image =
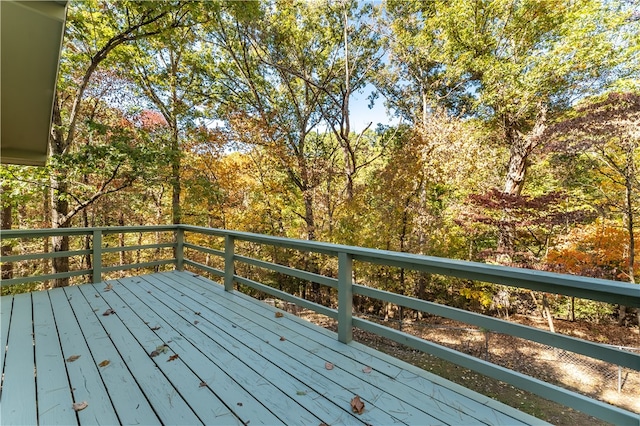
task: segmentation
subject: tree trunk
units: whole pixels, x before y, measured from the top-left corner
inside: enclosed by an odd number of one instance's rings
[[[67,190],[66,177],[63,172],[51,176],[51,201],[52,207],[51,211],[52,221],[52,228],[69,228],[69,222],[66,218],[69,207],[68,202],[65,197]],[[69,236],[66,235],[62,236],[52,236],[52,248],[54,252],[69,251]],[[69,257],[52,258],[53,273],[63,273],[69,271]],[[69,286],[69,277],[65,278],[57,278],[53,280],[53,288]]]
[[[0,187],[0,198],[4,198],[4,200],[1,211],[1,216],[0,220],[1,224],[0,229],[12,229],[12,202],[5,197],[1,197],[5,191],[9,191],[10,189],[8,185],[4,185]],[[13,278],[13,262],[3,262],[1,266],[1,278],[4,280]],[[12,245],[8,243],[2,245],[0,249],[0,253],[2,257],[6,256],[10,256],[12,252]]]
[[[504,196],[519,196],[524,186],[528,164],[529,157],[533,150],[538,145],[539,140],[547,126],[546,119],[546,107],[540,105],[535,124],[528,134],[524,134],[519,131],[516,123],[506,123],[506,140],[510,148],[510,155],[508,165],[508,169],[503,190]],[[514,251],[516,230],[515,225],[511,222],[508,211],[506,211],[499,234],[498,247],[498,251],[509,264],[511,260],[511,253]]]

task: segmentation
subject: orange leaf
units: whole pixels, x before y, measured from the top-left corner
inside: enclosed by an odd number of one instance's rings
[[[108,360],[104,360],[98,364],[100,368],[101,367],[105,367],[110,364],[110,361]]]
[[[364,404],[360,399],[358,395],[356,395],[350,402],[352,410],[354,413],[361,414],[363,413],[365,405]]]
[[[284,316],[285,315],[281,312],[276,312],[275,315],[276,318],[280,318]]]
[[[173,361],[179,358],[178,354],[173,354],[175,355],[171,355],[167,361],[168,362]]]
[[[80,359],[80,355],[73,355],[66,359],[67,362],[73,362],[77,360],[79,357]]]
[[[334,366],[332,363],[328,362],[325,363],[325,367],[327,370],[331,370],[335,367]]]

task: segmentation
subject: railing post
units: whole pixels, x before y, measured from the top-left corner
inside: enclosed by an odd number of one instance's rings
[[[179,271],[183,271],[184,267],[184,230],[178,224],[178,228],[176,230],[176,269]]]
[[[93,283],[100,283],[102,280],[101,274],[102,274],[102,231],[101,229],[93,229],[93,245],[92,249],[93,271],[92,273],[93,277]]]
[[[353,295],[352,281],[353,265],[352,255],[340,251],[338,255],[338,340],[343,343],[349,343],[352,339],[352,317]]]
[[[225,261],[225,268],[224,283],[225,291],[233,291],[233,281],[235,272],[234,261],[234,238],[229,235],[225,235],[225,253],[224,257]]]

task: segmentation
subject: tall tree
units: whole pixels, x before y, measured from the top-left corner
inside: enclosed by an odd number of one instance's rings
[[[126,63],[132,67],[124,67],[124,73],[134,80],[142,92],[162,115],[168,125],[171,169],[170,183],[172,190],[172,223],[176,224],[181,223],[181,161],[182,151],[181,146],[188,134],[196,129],[203,105],[208,96],[203,93],[202,64],[203,58],[197,45],[200,20],[207,20],[199,7],[201,4],[196,2],[174,11],[170,11],[171,21],[181,22],[181,27],[154,37],[140,38],[131,43],[131,48],[127,50],[128,56]],[[134,73],[127,72],[132,68]]]
[[[169,11],[182,8],[181,3],[144,2],[126,1],[116,3],[94,0],[85,2],[72,3],[68,13],[67,29],[61,62],[61,69],[53,114],[53,128],[50,140],[50,153],[56,166],[50,180],[52,211],[52,228],[69,227],[71,219],[89,205],[101,197],[123,188],[122,183],[118,184],[120,169],[117,163],[110,169],[112,174],[106,178],[93,194],[77,200],[70,196],[71,191],[69,175],[72,162],[67,160],[77,147],[79,132],[87,115],[85,105],[91,94],[89,89],[100,66],[109,62],[119,47],[136,40],[157,35],[178,25],[179,21],[172,21]],[[68,251],[69,239],[65,236],[55,236],[52,242],[54,251]],[[60,257],[53,260],[53,272],[64,272],[68,270],[68,258]],[[54,286],[68,285],[68,279],[56,279]]]
[[[435,0],[431,2],[417,2],[411,14],[401,16],[396,24],[401,27],[407,26],[416,20],[425,21],[418,39],[438,46],[438,54],[427,48],[425,58],[428,68],[442,77],[438,81],[447,86],[462,89],[463,93],[472,95],[471,113],[483,118],[496,130],[502,143],[510,149],[502,192],[507,196],[521,195],[531,154],[541,141],[540,137],[547,125],[549,115],[565,109],[578,97],[601,90],[626,71],[619,65],[629,59],[628,43],[634,38],[622,38],[617,36],[621,29],[638,32],[625,26],[630,12],[623,1],[604,2],[589,0],[572,1],[538,0],[525,1],[497,0],[480,2]],[[512,249],[514,229],[505,225],[501,231],[499,246],[507,250]],[[415,46],[419,55],[419,46]]]

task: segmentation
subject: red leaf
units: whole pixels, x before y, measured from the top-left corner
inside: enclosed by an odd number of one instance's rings
[[[168,362],[173,361],[179,358],[178,354],[173,354],[175,355],[171,355],[167,361]]]

